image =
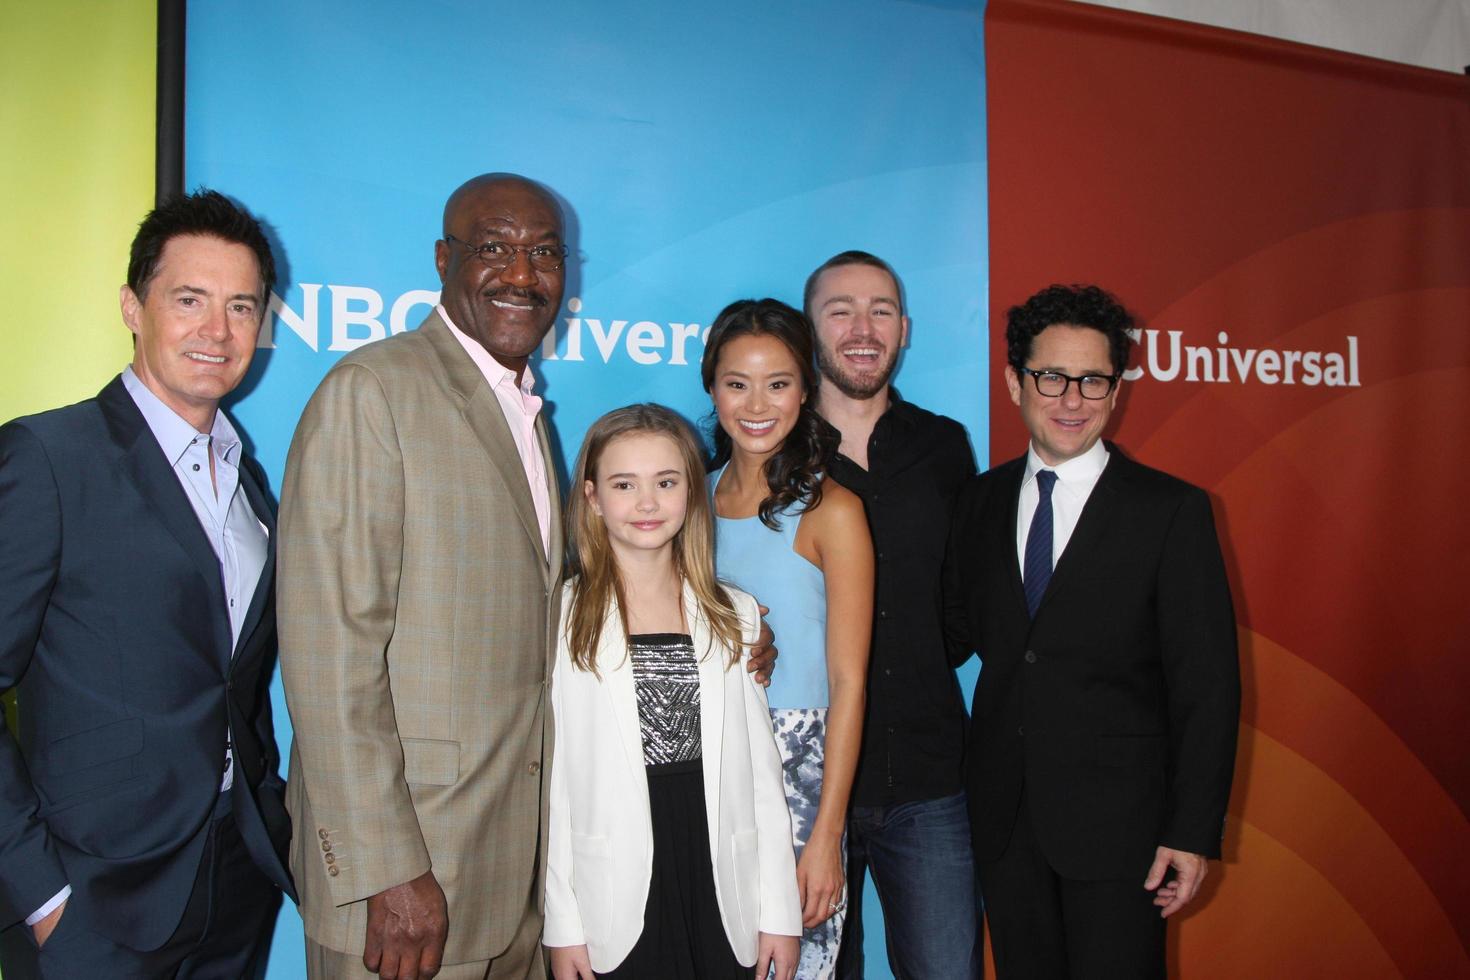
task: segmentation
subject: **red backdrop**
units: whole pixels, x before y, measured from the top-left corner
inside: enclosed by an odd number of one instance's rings
[[[1470,705],[1470,603],[1465,594],[1470,458],[1464,407],[1470,403],[1470,79],[1072,2],[991,0],[986,16],[991,238],[992,459],[1024,452],[1026,434],[1000,380],[1005,310],[1049,282],[1099,282],[1138,314],[1144,334],[1109,435],[1136,457],[1205,487],[1213,494],[1239,615],[1245,700],[1226,854],[1197,906],[1171,935],[1173,968],[1188,977],[1470,977],[1470,756],[1465,718]]]

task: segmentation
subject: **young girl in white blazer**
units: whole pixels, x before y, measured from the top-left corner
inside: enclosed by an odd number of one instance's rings
[[[718,583],[714,573],[712,521],[699,446],[690,428],[672,410],[637,404],[606,414],[589,429],[577,463],[568,523],[573,541],[573,573],[561,596],[561,625],[551,695],[556,734],[552,765],[544,934],[556,980],[591,980],[595,977],[712,980],[773,976],[790,980],[796,967],[801,913],[781,765],[763,690],[741,663],[760,632],[759,608],[749,595]]]

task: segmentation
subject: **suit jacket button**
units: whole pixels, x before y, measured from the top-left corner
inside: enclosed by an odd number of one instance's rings
[[[324,858],[325,862],[329,865],[334,864],[335,860],[335,855],[331,853],[325,853]]]
[[[1028,663],[1036,664],[1037,656],[1033,651],[1027,650],[1024,655],[1024,660]]]
[[[324,852],[330,852],[332,848],[330,841],[322,840],[321,847]]]
[[[318,833],[321,840],[325,841],[329,837],[327,829],[319,829]]]
[[[530,774],[535,775],[539,773],[541,768],[541,763],[538,761],[533,761],[528,764],[527,769]]]
[[[334,865],[327,867],[327,872],[330,876],[335,877],[339,875],[339,869]]]

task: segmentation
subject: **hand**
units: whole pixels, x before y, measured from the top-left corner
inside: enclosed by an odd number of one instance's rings
[[[798,889],[801,902],[804,928],[812,928],[832,916],[843,901],[844,875],[840,843],[840,838],[832,839],[814,832],[804,849],[797,866]]]
[[[33,935],[38,947],[43,947],[56,928],[68,903],[69,899],[63,901],[45,917],[35,923],[32,927]]]
[[[757,980],[766,980],[772,967],[775,969],[774,980],[793,980],[799,959],[799,937],[771,934],[760,932],[758,936],[758,955],[754,975]]]
[[[1178,911],[1195,898],[1208,870],[1208,860],[1202,855],[1161,846],[1156,849],[1156,856],[1144,884],[1146,890],[1157,890],[1152,904],[1161,907],[1161,917],[1166,918]],[[1171,867],[1175,876],[1166,884],[1163,878]]]
[[[384,980],[426,980],[435,976],[440,969],[447,930],[447,902],[432,870],[412,880],[390,888],[367,899],[367,920],[363,963],[368,971],[377,974]]]
[[[764,686],[769,686],[771,674],[779,654],[774,644],[774,635],[762,617],[760,633],[752,652],[746,669],[755,674],[755,680]],[[766,606],[758,606],[763,618],[770,611]]]
[[[552,976],[555,980],[595,980],[595,975],[590,965],[590,959],[587,946],[583,945],[564,947],[547,947],[550,955]]]

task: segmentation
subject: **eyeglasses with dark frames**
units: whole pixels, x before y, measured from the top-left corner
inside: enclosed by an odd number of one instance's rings
[[[1031,376],[1037,392],[1044,397],[1057,398],[1064,395],[1069,385],[1076,383],[1080,396],[1089,400],[1100,400],[1106,398],[1113,390],[1120,377],[1119,375],[1102,375],[1092,374],[1075,377],[1055,371],[1036,370],[1023,367],[1015,367],[1018,374]]]
[[[492,269],[502,269],[510,265],[518,252],[525,252],[532,267],[543,272],[550,272],[561,268],[568,253],[567,245],[546,245],[518,246],[499,241],[492,241],[476,246],[446,233],[443,240],[463,246]]]

